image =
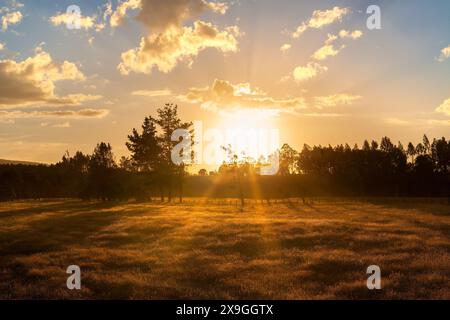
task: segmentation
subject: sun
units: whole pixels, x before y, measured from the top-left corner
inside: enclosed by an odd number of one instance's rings
[[[220,131],[224,132],[225,141],[225,145],[230,147],[233,151],[240,159],[249,158],[257,160],[261,157],[267,158],[271,154],[279,148],[279,128],[275,126],[274,119],[278,117],[278,111],[270,109],[241,109],[237,110],[220,112],[220,121],[218,126]]]

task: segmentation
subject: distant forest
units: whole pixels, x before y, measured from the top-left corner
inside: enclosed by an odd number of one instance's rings
[[[135,199],[141,201],[150,201],[155,198],[165,201],[182,201],[183,196],[193,197],[238,198],[244,204],[245,199],[259,199],[266,200],[295,197],[332,196],[381,196],[448,197],[450,202],[450,142],[443,137],[430,140],[424,134],[423,141],[417,144],[409,143],[405,147],[401,143],[395,144],[387,137],[383,137],[380,142],[365,140],[361,148],[357,145],[319,146],[311,147],[305,144],[300,152],[285,144],[279,149],[279,170],[277,175],[265,176],[258,174],[264,163],[250,159],[241,159],[231,152],[228,160],[223,163],[217,171],[209,172],[203,169],[196,174],[189,174],[186,165],[175,165],[171,160],[171,149],[178,143],[171,140],[172,131],[181,128],[191,130],[192,123],[180,121],[176,105],[168,104],[157,110],[157,117],[146,117],[140,130],[133,129],[126,144],[131,156],[116,161],[110,144],[103,142],[98,144],[90,156],[77,151],[72,157],[67,152],[59,163],[48,165],[0,164],[0,201],[20,199],[67,198],[96,199],[106,201]]]

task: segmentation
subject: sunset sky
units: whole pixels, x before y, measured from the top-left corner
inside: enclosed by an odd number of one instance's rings
[[[450,136],[450,0],[435,0],[431,4],[421,0],[401,1],[354,1],[194,0],[117,0],[54,1],[0,0],[0,158],[50,163],[58,161],[66,150],[73,153],[77,150],[90,153],[98,141],[110,142],[117,157],[127,154],[125,141],[132,128],[140,126],[145,116],[152,115],[166,102],[178,103],[183,121],[204,121],[204,127],[277,128],[280,132],[280,140],[300,149],[304,143],[315,144],[361,143],[366,139],[379,139],[386,134],[395,142],[419,142],[424,132],[430,137]],[[366,7],[376,3],[381,9],[381,30],[368,30]],[[68,29],[66,8],[77,4],[82,10],[80,29]]]

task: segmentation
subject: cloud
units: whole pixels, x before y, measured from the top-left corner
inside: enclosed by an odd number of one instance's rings
[[[436,120],[430,119],[432,120],[428,120],[428,123],[434,125],[450,126],[450,120]]]
[[[237,26],[228,27],[221,30],[211,23],[198,20],[193,21],[193,26],[184,26],[185,22],[193,19],[205,12],[211,12],[221,14],[225,14],[228,8],[227,4],[220,2],[209,2],[205,0],[174,0],[170,1],[152,0],[126,0],[121,2],[111,14],[110,25],[116,27],[122,24],[129,10],[138,10],[136,19],[147,27],[148,35],[141,38],[140,44],[137,48],[126,51],[121,56],[121,62],[118,67],[119,71],[125,75],[133,72],[150,74],[154,68],[167,74],[181,61],[192,64],[195,57],[206,48],[214,48],[224,53],[237,51],[238,45],[237,39],[241,34]]]
[[[324,60],[328,57],[331,56],[335,56],[346,46],[341,46],[341,48],[337,49],[331,44],[326,44],[315,52],[312,56],[313,59],[318,60]]]
[[[199,52],[207,48],[214,48],[222,52],[236,52],[238,48],[237,38],[240,34],[238,27],[229,27],[222,31],[210,23],[201,21],[194,21],[194,27],[170,28],[162,33],[150,36],[142,39],[139,47],[123,53],[121,57],[122,61],[118,67],[120,73],[126,75],[131,72],[144,73],[149,74],[155,66],[160,71],[166,73],[170,72],[180,61],[185,61],[189,64],[193,64],[193,58],[199,54]]]
[[[397,125],[401,126],[410,124],[410,122],[408,121],[396,118],[388,118],[384,120],[386,121],[384,122],[386,122],[393,125]]]
[[[133,90],[132,95],[136,96],[155,97],[168,96],[172,95],[172,93],[171,91],[167,89],[162,89],[164,90],[140,90],[134,91]]]
[[[359,38],[362,37],[363,33],[362,31],[358,30],[356,30],[352,32],[346,30],[342,30],[339,32],[339,36],[342,38],[349,38],[354,40]]]
[[[450,57],[450,45],[442,49],[440,55],[437,59],[439,62],[442,62]]]
[[[71,126],[70,123],[71,122],[66,122],[62,123],[53,125],[53,127],[58,128],[69,128]]]
[[[344,16],[351,11],[347,8],[341,8],[337,6],[331,9],[323,11],[319,10],[314,11],[311,18],[307,22],[303,22],[291,35],[295,38],[299,38],[306,30],[311,29],[320,29],[327,25],[329,25],[337,21],[341,21]]]
[[[157,32],[161,32],[174,27],[178,28],[182,27],[184,21],[198,16],[207,11],[211,11],[216,13],[223,14],[227,11],[228,7],[225,3],[217,2],[210,2],[203,0],[173,0],[169,1],[153,0],[127,0],[120,3],[112,14],[110,21],[111,27],[116,27],[122,24],[127,14],[127,10],[140,10],[136,18],[150,29]]]
[[[304,97],[299,97],[284,99],[279,99],[271,97],[263,91],[251,87],[249,83],[233,84],[227,81],[215,79],[211,86],[200,88],[192,88],[184,95],[179,98],[190,103],[196,103],[200,104],[202,108],[214,111],[225,110],[260,109],[275,109],[280,112],[288,112],[297,109],[301,109],[306,107]]]
[[[437,107],[435,111],[441,113],[443,113],[450,116],[450,98],[446,100],[438,107]]]
[[[0,51],[1,51],[5,49],[5,44],[0,42]]]
[[[283,53],[287,53],[291,48],[291,45],[289,44],[284,44],[280,47],[280,51]]]
[[[23,16],[21,12],[19,11],[12,11],[14,12],[9,12],[5,14],[5,15],[1,17],[2,30],[3,32],[7,31],[8,27],[11,25],[17,24],[21,22],[23,18]]]
[[[317,63],[311,62],[310,62],[305,66],[299,66],[295,68],[293,72],[293,79],[299,82],[305,81],[315,77],[321,73],[325,72],[329,69],[328,68]]]
[[[338,36],[332,34],[328,34],[328,38],[325,42],[324,46],[317,50],[312,56],[313,59],[321,61],[325,59],[330,56],[336,56],[340,51],[346,47],[345,45],[341,45],[341,47],[336,49],[334,45],[334,41],[338,40]],[[342,39],[351,39],[355,40],[360,38],[363,34],[361,30],[356,30],[352,32],[345,30],[341,30],[339,33],[339,37]]]
[[[61,13],[54,16],[50,17],[50,22],[55,26],[73,24],[79,24],[79,27],[87,30],[92,28],[96,26],[95,19],[96,21],[96,16],[81,16],[77,18],[76,22],[75,22],[73,14],[65,13]]]
[[[55,62],[49,54],[40,48],[37,48],[34,56],[28,58],[19,62],[10,59],[0,60],[0,92],[0,107],[9,107],[24,106],[34,104],[42,104],[46,105],[53,104],[79,104],[86,101],[98,100],[102,96],[98,96],[79,94],[74,94],[60,97],[55,94],[55,83],[62,80],[79,81],[86,80],[83,74],[74,63],[67,61],[61,63]]]
[[[362,96],[343,93],[339,93],[339,94],[330,95],[328,96],[314,97],[314,106],[319,109],[334,107],[340,105],[349,105],[362,98]]]
[[[126,16],[128,10],[132,10],[136,9],[141,8],[141,0],[128,0],[124,1],[122,1],[113,12],[111,6],[110,8],[109,6],[105,12],[106,14],[111,16],[110,19],[110,23],[111,27],[116,27],[122,24]]]
[[[109,110],[105,109],[88,109],[74,110],[66,110],[36,111],[8,111],[0,110],[0,119],[7,119],[11,120],[18,119],[34,119],[38,118],[55,119],[86,119],[103,118],[109,114]]]

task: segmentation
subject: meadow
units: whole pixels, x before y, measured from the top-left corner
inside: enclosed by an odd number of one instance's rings
[[[16,201],[0,203],[0,299],[284,299],[450,299],[450,206],[444,200],[414,199],[389,200],[329,198],[310,201],[306,204],[296,199],[268,203],[248,202],[242,212],[236,200],[211,200],[190,198],[181,204],[172,204],[128,202],[90,202],[75,200]],[[73,264],[81,266],[82,290],[71,290],[66,289],[66,268]],[[366,286],[366,270],[369,265],[380,265],[382,276],[382,290],[368,290]]]

